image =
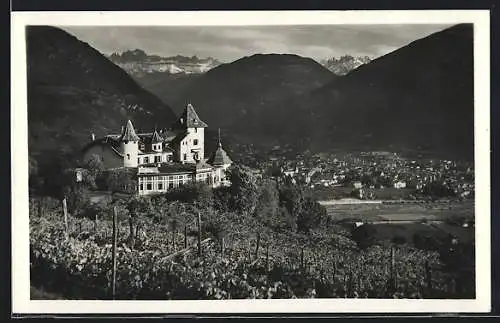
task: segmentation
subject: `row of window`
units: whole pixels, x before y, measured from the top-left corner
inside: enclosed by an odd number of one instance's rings
[[[194,146],[198,145],[198,139],[193,139],[193,144]],[[187,141],[183,141],[182,144],[183,145],[187,145],[188,143]]]
[[[139,178],[139,190],[143,191],[144,189],[148,191],[155,190],[159,190],[172,189],[190,181],[190,177],[187,175],[175,175],[171,176],[165,176],[153,177]],[[212,181],[216,184],[219,180],[218,176],[210,177],[212,176],[205,176],[208,174],[201,174],[202,176],[198,176],[197,179],[198,182],[204,181],[208,184],[212,184]],[[223,180],[221,177],[221,181]]]
[[[142,162],[140,157],[138,157],[138,164],[142,164],[155,163],[160,163],[162,160],[162,156],[145,156],[147,157],[143,157]],[[168,155],[165,160],[169,162],[172,161],[172,156]]]
[[[165,180],[169,181],[176,180],[186,180],[191,178],[191,175],[186,174],[180,175],[158,176],[140,177],[139,178],[139,182],[143,181],[144,182],[154,182],[160,180]]]
[[[182,182],[182,180],[178,182],[170,182],[166,183],[162,182],[153,183],[153,182],[144,183],[140,183],[139,186],[139,190],[142,191],[147,190],[145,191],[150,191],[154,190],[159,191],[165,190],[168,188],[169,190],[175,188],[188,182],[187,180]]]
[[[161,149],[161,145],[163,144],[159,143],[161,144],[153,144],[152,147],[153,150],[159,150]]]

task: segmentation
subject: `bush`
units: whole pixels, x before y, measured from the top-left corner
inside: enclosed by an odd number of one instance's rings
[[[407,241],[406,237],[405,237],[401,235],[395,235],[392,240],[393,243],[398,244],[405,244]]]
[[[134,169],[120,168],[121,169],[116,169],[105,172],[105,181],[107,189],[113,192],[132,193],[136,192],[137,183],[136,174]]]
[[[192,203],[196,202],[204,207],[208,207],[213,205],[214,198],[214,194],[211,187],[204,183],[198,182],[190,182],[178,187],[171,191],[165,194],[164,197],[169,201],[177,201],[185,203]]]
[[[376,228],[372,225],[362,225],[354,230],[352,233],[352,238],[357,244],[360,249],[365,249],[377,243],[378,242],[377,238],[376,240],[377,232]]]

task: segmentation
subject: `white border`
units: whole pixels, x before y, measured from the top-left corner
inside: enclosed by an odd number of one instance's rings
[[[422,10],[418,11],[268,11],[146,12],[15,12],[11,14],[11,98],[12,210],[12,313],[155,313],[284,313],[353,313],[357,312],[374,313],[456,313],[489,312],[491,307],[490,236],[490,128],[490,105],[489,10]],[[197,25],[301,25],[340,24],[441,24],[474,23],[475,105],[476,243],[476,279],[476,300],[400,300],[322,299],[189,301],[30,301],[29,282],[29,244],[28,197],[27,98],[25,36],[24,29],[26,25],[128,25],[162,25],[166,26]]]

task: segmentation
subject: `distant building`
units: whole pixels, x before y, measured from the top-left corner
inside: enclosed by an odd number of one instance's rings
[[[128,120],[120,135],[111,134],[96,140],[92,135],[92,142],[84,148],[84,161],[88,160],[94,156],[98,156],[106,169],[121,168],[137,168],[137,189],[138,195],[145,195],[165,192],[191,181],[204,182],[214,187],[230,184],[224,173],[233,162],[221,146],[220,135],[217,149],[209,158],[205,160],[204,145],[204,131],[207,126],[199,117],[191,104],[188,104],[183,113],[170,129],[164,132],[155,130],[149,133],[136,133],[131,121]]]
[[[407,188],[405,187],[407,186],[405,181],[398,181],[393,184],[394,188],[399,189]]]
[[[352,183],[353,188],[357,189],[361,189],[363,186],[363,185],[360,181],[356,181]]]

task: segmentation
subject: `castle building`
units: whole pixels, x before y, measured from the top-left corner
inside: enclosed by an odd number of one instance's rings
[[[137,168],[137,191],[139,195],[146,195],[166,192],[190,181],[204,182],[213,187],[223,186],[230,184],[225,174],[232,161],[222,147],[219,134],[218,147],[212,155],[206,159],[204,137],[207,124],[200,119],[192,105],[188,104],[182,114],[169,130],[146,133],[136,133],[132,123],[129,119],[119,135],[111,134],[97,140],[92,134],[92,142],[83,149],[84,158],[85,162],[92,158],[99,158],[106,169],[127,168]]]

